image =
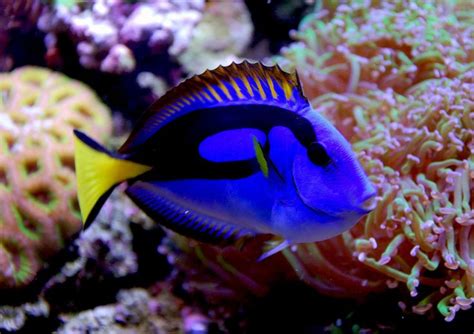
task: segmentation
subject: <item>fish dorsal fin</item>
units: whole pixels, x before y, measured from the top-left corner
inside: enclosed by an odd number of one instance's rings
[[[267,66],[260,63],[252,63],[245,61],[239,64],[233,63],[226,67],[220,66],[213,70],[208,70],[199,75],[194,76],[184,81],[164,95],[153,104],[149,108],[142,116],[129,137],[119,151],[126,154],[145,142],[164,125],[179,117],[196,110],[221,106],[256,104],[279,106],[299,114],[309,106],[308,102],[302,91],[300,82],[296,73],[288,73],[282,70],[278,65],[272,66]]]
[[[149,182],[138,181],[127,188],[126,193],[149,217],[166,227],[174,231],[197,240],[215,244],[226,245],[243,241],[258,234],[255,231],[216,219],[198,212],[190,208],[186,208],[167,196],[161,188]]]

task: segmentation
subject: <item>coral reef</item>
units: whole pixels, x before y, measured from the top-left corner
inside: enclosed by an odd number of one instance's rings
[[[0,74],[0,257],[0,288],[16,287],[28,284],[33,278],[45,259],[63,247],[66,240],[80,229],[81,223],[75,189],[72,129],[77,128],[104,138],[110,134],[111,122],[109,111],[86,86],[63,75],[44,69],[32,67],[24,67],[9,73]]]
[[[98,281],[104,278],[120,278],[137,272],[137,258],[132,246],[132,234],[129,226],[133,216],[138,215],[138,210],[124,194],[122,191],[114,191],[105,204],[91,226],[80,235],[74,243],[77,247],[78,257],[74,260],[65,264],[60,273],[48,282],[46,289],[63,284],[67,281],[73,280],[75,285],[79,286],[81,280],[93,279]]]
[[[119,334],[134,333],[152,334],[159,333],[183,333],[183,325],[180,314],[180,310],[182,302],[167,291],[167,288],[163,288],[157,296],[152,296],[144,289],[136,288],[129,290],[123,290],[118,293],[116,304],[101,306],[95,308],[91,310],[84,311],[76,315],[61,315],[64,323],[58,330],[57,333],[115,333]]]
[[[215,68],[220,65],[225,65],[237,60],[237,56],[244,52],[250,43],[253,33],[253,27],[248,10],[243,0],[225,1],[214,0],[206,2],[206,7],[201,20],[193,30],[191,40],[188,46],[177,58],[185,71],[190,74],[197,74],[202,72],[207,69]]]
[[[377,208],[350,231],[340,237],[324,242],[299,246],[294,252],[285,252],[286,257],[303,279],[322,292],[334,295],[352,296],[403,283],[413,299],[399,303],[403,309],[410,302],[412,312],[424,314],[435,306],[448,322],[452,320],[458,310],[470,308],[474,298],[474,263],[472,257],[472,241],[474,173],[474,125],[473,120],[474,92],[473,6],[465,3],[411,1],[409,7],[402,1],[376,4],[369,8],[356,1],[324,9],[306,18],[293,35],[297,42],[285,49],[278,61],[290,68],[298,70],[306,93],[316,110],[328,116],[350,141],[379,192]]]
[[[175,56],[184,51],[190,42],[192,29],[200,19],[204,4],[203,0],[184,1],[174,0],[119,1],[106,0],[57,2],[42,13],[38,23],[39,28],[47,33],[45,40],[46,45],[50,53],[58,53],[58,34],[66,33],[75,41],[81,65],[90,69],[98,69],[104,72],[117,74],[130,72],[134,70],[137,62],[136,53],[148,52],[157,54],[166,51],[171,55]]]

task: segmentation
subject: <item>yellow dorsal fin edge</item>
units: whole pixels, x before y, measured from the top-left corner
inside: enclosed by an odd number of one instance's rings
[[[100,198],[114,186],[128,179],[133,178],[150,170],[152,167],[113,157],[106,153],[99,151],[83,142],[80,138],[75,137],[75,164],[79,202],[83,222],[85,223],[94,207]]]

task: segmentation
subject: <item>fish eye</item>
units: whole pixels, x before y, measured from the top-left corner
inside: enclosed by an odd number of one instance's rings
[[[315,164],[319,166],[327,166],[330,162],[331,160],[326,151],[325,147],[321,144],[317,142],[312,142],[314,143],[311,143],[307,150],[307,153],[310,160]]]

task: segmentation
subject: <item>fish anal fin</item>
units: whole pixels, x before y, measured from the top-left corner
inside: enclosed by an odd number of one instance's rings
[[[215,244],[227,245],[234,243],[239,240],[254,236],[256,232],[202,214],[194,210],[185,207],[173,201],[164,193],[162,189],[149,182],[138,181],[127,188],[126,193],[148,216],[162,225],[180,234],[197,240]]]

